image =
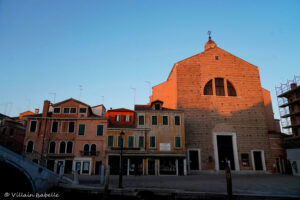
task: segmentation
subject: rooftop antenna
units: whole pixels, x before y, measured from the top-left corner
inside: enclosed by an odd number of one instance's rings
[[[80,101],[82,93],[83,88],[82,90],[82,85],[79,85],[79,91],[80,89],[79,98]]]
[[[4,106],[4,110],[3,114],[6,115],[8,115],[8,111],[10,104],[13,104],[10,102],[7,102],[0,104],[2,106]]]
[[[208,30],[209,40],[211,40],[211,35],[212,31]]]
[[[151,82],[149,81],[145,81],[149,86],[149,94],[151,97]]]
[[[53,95],[53,102],[55,105],[56,99],[56,93],[54,92],[52,92],[48,94]]]
[[[134,88],[130,87],[130,89],[134,91],[134,104],[135,106],[136,93],[136,88]]]
[[[101,96],[102,100],[102,105],[104,105],[104,96]]]

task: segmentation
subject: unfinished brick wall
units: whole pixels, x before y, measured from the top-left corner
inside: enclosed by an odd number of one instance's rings
[[[187,148],[201,148],[201,168],[204,170],[215,170],[215,159],[209,160],[210,156],[214,158],[213,135],[214,132],[236,132],[237,140],[238,155],[241,170],[252,170],[251,156],[251,150],[263,150],[265,158],[267,171],[271,171],[272,167],[270,148],[268,137],[268,130],[265,110],[263,90],[261,85],[258,67],[251,64],[217,47],[209,48],[201,53],[181,61],[175,64],[171,72],[167,81],[157,86],[153,87],[153,95],[150,99],[159,99],[164,101],[164,106],[175,109],[184,110],[185,116],[185,124],[186,144]],[[207,82],[215,78],[223,78],[226,89],[227,79],[234,87],[238,96],[227,96],[227,91],[225,88],[225,96],[208,95],[204,95],[204,87]],[[250,159],[250,166],[243,167],[240,160],[240,153],[249,153]],[[215,95],[215,85],[213,81],[213,89]]]

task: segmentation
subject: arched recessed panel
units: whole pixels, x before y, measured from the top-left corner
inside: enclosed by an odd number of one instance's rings
[[[213,95],[212,82],[212,80],[211,80],[207,82],[204,88],[204,95]]]
[[[227,82],[227,88],[228,96],[237,96],[236,91],[232,84],[228,81]]]
[[[32,153],[33,151],[33,142],[32,141],[28,141],[26,151],[28,153]]]
[[[91,147],[91,155],[96,155],[96,144],[92,144]]]
[[[73,146],[73,142],[69,141],[67,144],[67,153],[72,153]]]
[[[49,146],[49,153],[55,153],[56,143],[53,141],[52,141]]]
[[[89,144],[85,144],[84,147],[84,155],[88,155],[89,153]]]
[[[60,153],[65,153],[66,144],[63,140],[60,144]]]

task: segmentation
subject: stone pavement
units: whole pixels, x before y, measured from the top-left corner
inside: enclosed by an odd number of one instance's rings
[[[206,174],[183,176],[123,176],[123,188],[134,188],[173,189],[192,192],[200,192],[222,194],[226,194],[226,182],[224,174],[216,174]],[[274,196],[281,196],[300,197],[300,177],[285,175],[263,174],[232,174],[233,194],[267,195]],[[80,175],[79,178],[80,185],[85,185],[103,188],[99,183],[99,176],[90,176]],[[118,188],[118,176],[110,176],[110,188]]]

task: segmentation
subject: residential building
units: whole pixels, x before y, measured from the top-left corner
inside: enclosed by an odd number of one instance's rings
[[[158,100],[159,101],[153,101],[151,105],[135,105],[135,111],[124,109],[114,109],[107,111],[106,116],[110,119],[107,135],[107,159],[111,169],[111,174],[119,174],[120,153],[122,142],[120,132],[125,133],[123,137],[124,141],[123,146],[123,174],[132,175],[186,175],[186,155],[185,148],[184,121],[183,111],[163,108],[163,102]]]
[[[93,108],[86,104],[75,99],[71,98],[53,105],[49,100],[44,101],[43,113],[26,117],[28,121],[26,129],[25,144],[25,155],[30,159],[45,165],[50,169],[58,172],[60,167],[64,167],[64,173],[71,173],[76,171],[82,174],[99,174],[101,164],[105,164],[105,151],[107,124],[107,120],[104,115],[97,115],[93,112]]]
[[[1,145],[17,153],[22,154],[25,135],[25,128],[24,123],[18,120],[8,116],[1,114],[0,115],[0,145]]]

